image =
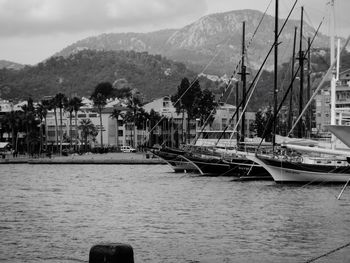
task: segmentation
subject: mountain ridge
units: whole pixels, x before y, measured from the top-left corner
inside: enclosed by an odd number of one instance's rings
[[[19,70],[25,67],[25,66],[19,63],[14,62],[6,60],[0,60],[0,69],[6,68],[9,69]]]
[[[241,52],[242,26],[242,21],[246,21],[246,43],[248,43],[261,19],[264,14],[260,11],[249,9],[244,9],[212,14],[204,16],[190,24],[178,29],[167,29],[155,31],[147,33],[107,33],[80,40],[68,46],[54,55],[59,56],[66,56],[77,50],[84,48],[102,50],[134,50],[140,52],[146,51],[152,54],[159,54],[175,61],[183,62],[193,71],[200,73],[203,68],[207,68],[207,73],[220,75],[229,74],[234,66],[239,60]],[[265,15],[258,31],[247,52],[249,65],[248,66],[252,68],[258,68],[265,57],[267,51],[273,43],[274,35],[274,17],[269,15]],[[288,61],[291,55],[291,51],[287,54],[291,48],[290,44],[293,38],[294,32],[294,27],[299,25],[299,20],[289,20],[280,37],[280,54],[286,54],[280,57],[279,62],[282,63]],[[328,46],[328,38],[320,32],[314,43],[314,47],[323,47]],[[304,25],[304,38],[312,37],[315,30],[305,22]],[[271,58],[267,61],[266,69],[272,69],[273,62]],[[280,18],[279,22],[281,26],[284,20]],[[304,47],[306,47],[306,41],[304,41]]]

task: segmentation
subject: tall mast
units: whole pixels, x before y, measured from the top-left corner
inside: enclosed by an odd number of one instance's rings
[[[236,118],[236,122],[238,125],[239,119],[239,105],[238,107],[239,103],[239,84],[237,80],[236,85],[236,112],[237,110]],[[240,138],[239,134],[237,131],[237,136],[236,138],[237,142],[237,146],[238,146]],[[237,130],[238,132],[238,129]]]
[[[309,101],[311,96],[311,40],[309,36],[308,38],[308,47],[309,53],[308,51],[307,68],[307,101]],[[309,137],[311,137],[312,129],[312,109],[311,105],[308,109],[307,122],[307,128]]]
[[[339,78],[340,62],[340,38],[338,38],[337,41],[337,61],[336,65],[337,63],[336,70],[336,79],[338,82]]]
[[[335,25],[334,4],[334,0],[330,0],[330,13],[331,11],[330,18],[330,63],[332,66],[335,60],[335,42],[334,37]],[[335,125],[336,123],[335,108],[335,101],[336,93],[335,89],[336,79],[335,73],[336,74],[335,68],[333,68],[331,83],[331,125]]]
[[[291,129],[293,122],[293,92],[294,74],[295,54],[296,42],[297,27],[295,27],[294,34],[293,44],[292,59],[291,76],[292,79],[291,84],[290,94],[289,107],[289,112],[288,127],[289,131]]]
[[[335,57],[335,43],[334,39],[335,23],[334,4],[334,0],[331,0],[330,3],[330,33],[330,61],[331,65],[334,65]],[[331,104],[331,125],[336,125],[336,114],[335,110],[336,98],[336,72],[335,68],[332,69],[331,88],[330,92],[331,98],[330,100]],[[332,149],[335,149],[335,143],[336,137],[332,134],[331,140],[332,144],[331,142]]]
[[[303,92],[304,72],[304,58],[302,42],[303,38],[303,15],[304,9],[302,5],[301,10],[301,18],[300,33],[300,37],[299,56],[300,74],[300,81],[299,100],[299,116],[303,110]],[[301,120],[298,125],[298,137],[301,138],[303,137],[303,124]]]
[[[244,142],[245,134],[245,111],[243,110],[245,106],[246,102],[246,75],[245,56],[245,21],[243,21],[242,36],[242,58],[241,71],[242,91],[242,112],[241,129],[240,142]]]
[[[277,76],[278,64],[278,16],[278,0],[276,0],[275,3],[275,24],[274,39],[275,43],[274,50],[274,89],[273,93],[274,101],[274,114],[273,114],[275,121],[274,119],[273,128],[273,135],[272,139],[273,151],[274,151],[276,140],[275,142],[276,128],[276,123],[277,117],[276,119],[277,111],[277,94],[278,90],[277,81],[278,74]]]

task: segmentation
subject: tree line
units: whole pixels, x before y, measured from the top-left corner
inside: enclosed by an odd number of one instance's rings
[[[113,99],[117,98],[126,105],[125,110],[120,108],[115,108],[109,117],[116,120],[117,132],[119,123],[128,124],[131,131],[131,145],[134,146],[136,129],[150,130],[148,145],[152,146],[155,142],[153,129],[157,125],[164,127],[169,124],[170,119],[162,116],[152,109],[149,113],[145,111],[140,96],[125,83],[118,83],[102,82],[96,85],[90,96],[95,109],[99,115],[100,124],[98,129],[90,119],[82,119],[78,125],[78,111],[84,106],[81,98],[75,97],[68,97],[63,93],[58,93],[52,97],[41,100],[39,103],[34,103],[32,98],[28,99],[26,104],[21,107],[21,110],[8,112],[1,118],[1,140],[4,140],[4,133],[11,134],[11,142],[13,150],[17,152],[36,153],[40,154],[48,151],[48,142],[45,136],[47,124],[47,115],[49,111],[53,111],[55,123],[55,145],[54,149],[58,154],[62,155],[64,142],[69,142],[70,148],[78,152],[78,131],[79,131],[86,147],[88,143],[88,138],[95,138],[100,132],[100,146],[102,149],[104,145],[103,138],[103,132],[102,113],[109,99]],[[189,122],[195,118],[200,118],[202,124],[217,105],[214,100],[214,95],[207,89],[201,90],[198,80],[194,81],[191,84],[187,78],[183,78],[175,94],[171,97],[177,113],[181,114],[184,121],[184,113],[187,112],[187,140],[190,141]],[[63,116],[64,112],[69,114],[68,136],[63,131]],[[180,133],[184,134],[183,129]],[[73,125],[73,116],[75,120]]]

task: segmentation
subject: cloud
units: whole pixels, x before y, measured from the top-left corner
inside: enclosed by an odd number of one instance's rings
[[[206,7],[207,9],[205,0],[0,0],[0,36],[29,35],[39,35],[53,33],[71,33],[85,31],[93,31],[108,30],[118,28],[122,29],[140,26],[140,28],[151,28],[157,26],[160,28],[170,27],[176,21],[181,24],[181,21],[190,21],[205,13]]]

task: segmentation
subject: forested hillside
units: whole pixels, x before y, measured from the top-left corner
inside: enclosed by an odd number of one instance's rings
[[[109,82],[113,83],[119,79],[125,79],[130,87],[138,89],[145,97],[145,99],[151,99],[155,97],[172,94],[176,92],[176,88],[183,77],[194,78],[196,74],[188,70],[184,64],[169,60],[159,55],[150,55],[146,52],[139,53],[134,51],[102,51],[84,50],[71,55],[67,58],[59,57],[53,57],[46,61],[35,66],[27,66],[21,70],[1,69],[0,71],[1,85],[0,89],[2,98],[15,100],[29,98],[27,97],[39,98],[56,94],[62,92],[68,95],[73,93],[79,96],[89,96],[97,84],[101,82]]]
[[[0,98],[18,100],[30,97],[37,101],[45,96],[52,96],[60,92],[68,95],[73,94],[79,96],[90,96],[95,86],[101,82],[108,82],[113,83],[118,80],[132,88],[138,89],[147,101],[166,95],[174,95],[182,79],[186,77],[191,81],[195,79],[198,73],[189,71],[184,64],[172,61],[159,55],[150,55],[146,52],[124,51],[100,51],[84,50],[71,55],[67,58],[59,57],[54,57],[36,66],[27,66],[22,70],[0,69],[1,88]],[[268,105],[272,105],[273,89],[273,72],[264,71],[258,83],[256,90],[248,107],[249,110],[255,110]],[[311,76],[312,88],[316,87],[329,67],[329,50],[317,48],[313,50],[311,58]],[[290,82],[291,63],[285,63],[279,67],[279,98],[281,99]],[[224,89],[225,83],[211,81],[201,76],[199,82],[202,89],[208,88],[219,97]],[[350,53],[346,51],[341,60],[341,72],[350,68]],[[227,93],[222,100],[235,105],[235,90],[228,89]],[[254,78],[257,70],[249,70],[248,83]],[[297,79],[295,86],[300,85]],[[296,61],[295,69],[299,65]]]

